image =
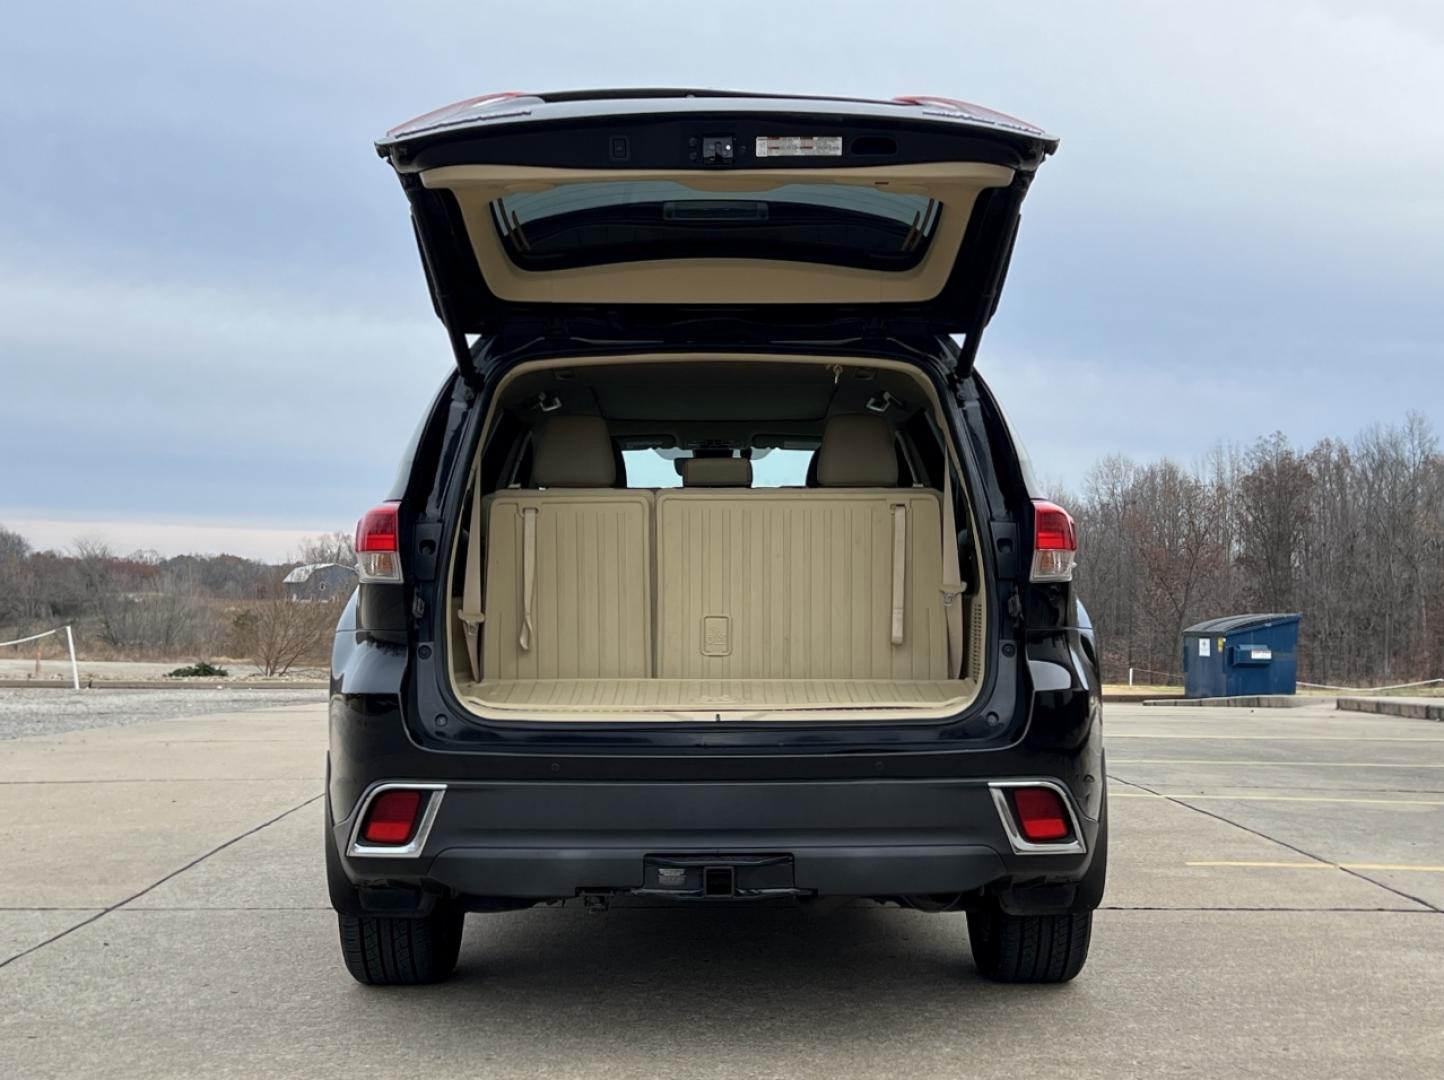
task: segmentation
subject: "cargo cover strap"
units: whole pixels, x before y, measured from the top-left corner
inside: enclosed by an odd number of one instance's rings
[[[902,645],[904,640],[907,533],[907,505],[895,504],[891,507],[893,522],[893,556],[892,579],[891,639],[892,645]]]
[[[534,630],[533,607],[535,568],[536,524],[538,511],[537,507],[525,507],[521,510],[523,518],[523,620],[518,640],[520,648],[525,651],[530,651]]]
[[[952,470],[945,446],[944,451],[944,472],[942,492],[942,541],[941,546],[942,568],[942,591],[947,634],[948,678],[957,678],[961,669],[963,654],[963,619],[960,598],[964,590],[962,582],[951,478]]]
[[[473,681],[479,682],[481,678],[480,645],[480,628],[485,616],[481,609],[482,569],[481,563],[482,501],[479,480],[473,491],[462,605],[458,615],[463,624],[467,649],[467,656]]]

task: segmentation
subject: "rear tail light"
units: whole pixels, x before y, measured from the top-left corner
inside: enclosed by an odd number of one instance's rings
[[[364,514],[357,525],[355,545],[359,581],[377,583],[399,583],[403,580],[399,554],[398,503],[386,502]]]
[[[1076,564],[1077,538],[1075,523],[1067,511],[1053,503],[1042,500],[1034,500],[1034,551],[1031,572],[1032,582],[1071,582]]]
[[[368,844],[403,845],[409,842],[414,834],[422,803],[422,791],[408,789],[391,789],[382,792],[372,801],[361,831],[362,839]]]
[[[1032,843],[1068,840],[1072,835],[1067,811],[1058,792],[1049,787],[1035,787],[1018,787],[1012,790],[1013,803],[1020,831],[1024,839]]]

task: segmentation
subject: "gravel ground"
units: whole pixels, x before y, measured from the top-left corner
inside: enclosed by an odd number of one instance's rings
[[[324,690],[251,689],[183,690],[83,690],[79,692],[53,689],[0,690],[0,740],[49,735],[78,730],[138,723],[154,720],[253,710],[262,708],[316,703],[325,700]]]

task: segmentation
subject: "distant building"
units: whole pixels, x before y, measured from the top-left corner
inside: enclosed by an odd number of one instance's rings
[[[356,570],[352,567],[337,563],[315,563],[300,565],[291,570],[283,580],[287,598],[294,601],[314,602],[327,601],[348,595],[356,585]]]

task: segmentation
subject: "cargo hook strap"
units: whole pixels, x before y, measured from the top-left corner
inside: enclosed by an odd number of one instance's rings
[[[895,504],[891,506],[893,523],[893,560],[891,626],[891,643],[896,646],[904,643],[907,534],[907,505]]]
[[[480,628],[485,616],[481,607],[482,577],[481,555],[482,543],[482,499],[479,480],[473,490],[462,605],[458,615],[463,624],[467,649],[467,655],[473,681],[479,683],[481,676],[480,641]]]
[[[518,640],[520,648],[524,651],[530,651],[534,630],[533,607],[535,567],[536,525],[538,511],[537,507],[526,507],[522,509],[523,523],[523,621]]]
[[[948,678],[959,678],[963,656],[963,618],[960,598],[965,589],[962,582],[952,486],[952,468],[945,448],[942,499],[942,528],[941,547],[942,569],[942,591],[947,634]]]

